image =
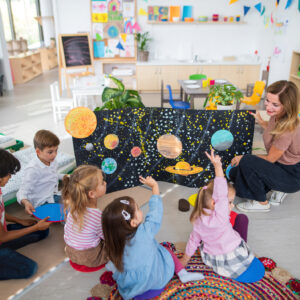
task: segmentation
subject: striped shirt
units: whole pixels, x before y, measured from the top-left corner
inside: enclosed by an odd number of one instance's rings
[[[101,239],[104,239],[103,235],[101,218],[102,220],[102,211],[96,208],[86,208],[86,212],[85,212],[83,225],[81,231],[79,229],[79,224],[75,223],[71,214],[68,212],[66,223],[64,229],[64,239],[67,245],[75,249],[79,250],[83,250],[96,247],[100,242]]]

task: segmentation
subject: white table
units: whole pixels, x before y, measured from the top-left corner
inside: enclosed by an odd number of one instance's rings
[[[92,108],[92,109],[96,108],[94,106],[98,106],[94,98],[97,96],[100,97],[102,96],[102,93],[105,87],[104,83],[103,85],[84,87],[72,88],[73,99],[73,103],[74,107],[78,107],[80,104],[81,100],[84,100],[84,106],[93,106]],[[102,104],[102,100],[99,104],[100,105]]]

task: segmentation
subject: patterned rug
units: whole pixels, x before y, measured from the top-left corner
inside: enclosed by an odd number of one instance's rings
[[[193,256],[186,268],[188,271],[201,272],[205,275],[205,280],[186,283],[185,284],[180,282],[177,276],[174,276],[170,282],[167,285],[161,295],[153,299],[234,299],[256,299],[261,300],[265,299],[276,300],[274,299],[288,300],[297,299],[289,288],[282,284],[273,277],[270,272],[266,272],[265,276],[259,282],[250,284],[240,283],[234,280],[223,277],[216,274],[212,271],[212,269],[203,264],[200,254],[197,251],[197,254]],[[118,300],[122,299],[118,292],[116,285],[115,285],[112,290],[108,299],[114,300]],[[178,256],[181,257],[182,253],[178,253]]]

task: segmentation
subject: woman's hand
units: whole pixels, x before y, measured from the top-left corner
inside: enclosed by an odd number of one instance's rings
[[[240,161],[243,157],[243,155],[237,155],[239,156],[235,156],[231,161],[231,165],[234,167],[238,166],[240,162]]]
[[[31,226],[37,223],[37,221],[33,219],[20,219],[19,218],[18,223],[26,227],[29,226]]]
[[[254,113],[250,112],[248,113],[253,116],[258,124],[265,129],[266,129],[266,128],[268,124],[268,122],[263,120],[259,112]]]

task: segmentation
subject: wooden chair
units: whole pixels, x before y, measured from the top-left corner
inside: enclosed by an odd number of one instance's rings
[[[59,85],[57,81],[56,81],[50,85],[50,89],[52,105],[54,122],[56,123],[58,119],[60,119],[61,118],[63,114],[67,114],[73,107],[73,99],[71,98],[61,98],[60,96],[59,89]]]
[[[179,100],[173,100],[172,91],[171,87],[172,86],[168,85],[166,86],[169,91],[169,102],[172,108],[179,109],[189,109],[190,107],[190,103],[188,102],[183,101]]]

